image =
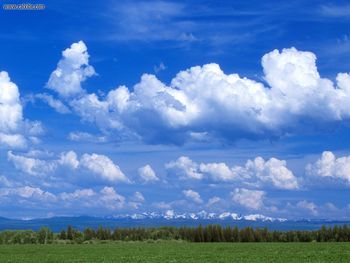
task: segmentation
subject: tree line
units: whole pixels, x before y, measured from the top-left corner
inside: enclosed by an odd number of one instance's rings
[[[113,230],[101,226],[96,229],[90,228],[85,228],[82,232],[70,226],[58,233],[54,233],[47,227],[42,227],[39,231],[27,230],[8,230],[0,232],[0,244],[46,244],[57,243],[60,241],[68,241],[68,243],[88,243],[94,241],[137,241],[160,240],[180,240],[192,242],[313,242],[350,242],[350,229],[347,225],[330,227],[323,226],[318,230],[302,231],[298,230],[284,231],[270,231],[266,228],[257,228],[247,227],[239,229],[238,227],[223,227],[219,225],[211,225],[203,226],[199,225],[198,227],[169,227],[147,228],[142,227],[132,228],[117,228]]]

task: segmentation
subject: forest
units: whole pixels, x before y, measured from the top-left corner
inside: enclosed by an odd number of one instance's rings
[[[239,229],[238,227],[223,227],[219,225],[211,225],[203,226],[199,225],[198,227],[169,227],[147,228],[142,227],[134,228],[117,228],[113,230],[101,226],[96,229],[90,228],[85,228],[82,232],[70,226],[58,233],[54,233],[47,227],[42,227],[39,231],[27,230],[6,230],[0,232],[0,244],[76,244],[112,241],[144,241],[167,240],[179,240],[191,242],[350,242],[350,229],[348,225],[329,227],[322,226],[319,230],[303,231],[298,230],[286,231],[270,231],[266,228],[257,228],[247,227]]]

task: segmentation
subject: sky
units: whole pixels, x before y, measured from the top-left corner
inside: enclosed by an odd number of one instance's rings
[[[287,3],[272,1],[67,1],[34,0],[30,4],[45,4],[44,10],[0,10],[0,217],[29,218],[84,215],[103,216],[172,210],[179,213],[204,211],[219,213],[227,211],[244,214],[255,214],[292,219],[309,218],[350,219],[350,4],[346,1],[294,1]],[[0,4],[18,4],[22,1],[8,0]]]

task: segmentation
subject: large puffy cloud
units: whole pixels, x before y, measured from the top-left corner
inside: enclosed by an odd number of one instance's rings
[[[338,73],[335,85],[331,80],[321,77],[316,66],[316,56],[310,52],[302,52],[292,47],[281,51],[275,50],[263,56],[262,61],[263,70],[268,85],[234,74],[225,74],[217,64],[207,64],[203,66],[196,66],[184,71],[179,72],[169,85],[164,84],[153,75],[145,74],[141,77],[141,81],[134,86],[132,92],[124,85],[110,91],[104,99],[93,93],[79,96],[69,101],[70,106],[83,119],[97,124],[101,130],[116,130],[135,135],[147,142],[154,143],[183,143],[189,140],[198,140],[198,135],[228,140],[234,140],[242,138],[275,138],[283,135],[318,131],[323,127],[343,121],[348,121],[350,117],[350,78],[348,73]],[[86,47],[83,41],[72,45],[70,49],[65,50],[57,70],[53,72],[48,84],[64,96],[87,93],[81,89],[81,82],[94,73],[93,69],[88,64],[88,56]],[[61,69],[68,66],[69,71]]]
[[[7,147],[14,148],[21,148],[26,147],[28,143],[28,139],[35,142],[37,141],[36,135],[42,134],[42,129],[40,123],[36,122],[30,122],[23,119],[23,109],[22,105],[20,101],[20,95],[19,90],[16,84],[11,81],[9,76],[7,72],[1,70],[0,75],[0,146],[3,145]]]
[[[80,161],[80,165],[91,171],[96,174],[110,181],[118,181],[129,182],[128,178],[125,175],[121,170],[118,165],[114,164],[113,161],[106,156],[102,155],[94,154],[84,154],[81,159]]]
[[[75,208],[92,208],[106,210],[114,210],[124,208],[126,199],[125,197],[117,193],[113,187],[104,187],[98,191],[96,191],[90,188],[81,189],[77,189],[72,192],[62,192],[55,194],[51,192],[43,190],[39,187],[23,186],[22,187],[4,188],[0,188],[0,203],[4,205],[10,202],[12,206],[20,206],[24,204],[30,204],[31,209],[35,211],[35,208],[42,208],[48,205],[55,206],[58,211]]]
[[[172,161],[166,164],[165,167],[166,168],[168,173],[171,175],[179,176],[181,180],[182,179],[194,179],[199,180],[203,178],[203,174],[199,172],[198,167],[199,169],[199,165],[186,156],[180,156],[176,161]]]
[[[264,207],[264,203],[263,200],[265,196],[266,193],[264,191],[256,190],[251,190],[243,188],[237,188],[231,193],[232,199],[233,201],[238,204],[249,209],[256,210],[258,210]]]
[[[198,192],[191,190],[193,189],[187,189],[189,190],[184,190],[183,193],[187,198],[194,202],[199,204],[203,203],[203,199],[202,201],[200,194]]]
[[[36,176],[41,175],[45,175],[52,172],[52,171],[56,169],[56,163],[33,158],[14,154],[10,151],[9,153],[8,151],[8,160],[12,162],[14,164],[15,168],[25,173]]]
[[[61,153],[60,158],[58,161],[58,163],[64,166],[67,166],[73,169],[77,169],[79,166],[79,162],[77,154],[73,151],[68,151],[70,152],[65,152]]]
[[[104,187],[98,192],[97,192],[90,188],[86,189],[78,189],[73,192],[69,193],[65,192],[58,194],[58,198],[68,203],[73,206],[80,202],[87,207],[98,207],[98,206],[107,208],[112,210],[124,207],[125,201],[125,197],[117,193],[113,187]]]
[[[11,81],[9,76],[7,72],[2,71],[0,74],[0,126],[2,131],[8,131],[10,132],[18,129],[22,120],[22,108],[19,97],[20,97],[19,91],[17,86]]]
[[[298,179],[294,175],[286,166],[286,161],[272,158],[266,161],[261,157],[257,157],[253,160],[248,160],[244,166],[233,166],[231,169],[226,163],[202,163],[199,165],[187,157],[183,156],[174,161],[172,161],[166,164],[165,167],[169,175],[175,175],[183,179],[196,179],[198,180],[206,178],[218,182],[229,182],[244,183],[260,187],[265,186],[291,190],[298,189],[299,187]]]
[[[49,200],[53,200],[56,198],[54,194],[48,192],[36,187],[24,186],[25,187],[9,188],[1,188],[0,191],[0,197],[15,196],[17,196],[21,198],[29,199],[29,198],[33,199],[49,201]]]
[[[326,178],[342,180],[350,184],[350,156],[346,156],[337,158],[331,151],[326,151],[322,153],[321,158],[314,163],[307,165],[306,170],[307,175],[311,176],[315,176],[321,178]]]
[[[257,157],[253,160],[248,160],[244,167],[238,166],[233,167],[232,169],[234,173],[248,179],[251,178],[256,178],[259,184],[267,185],[271,185],[277,188],[284,189],[298,189],[299,187],[298,181],[292,172],[286,166],[286,161],[274,158],[270,158],[267,162],[261,157]]]
[[[199,170],[203,173],[210,175],[215,181],[232,181],[239,178],[237,178],[237,174],[224,163],[210,163],[204,164],[206,163],[201,163],[199,167]]]
[[[116,164],[108,157],[104,155],[94,154],[83,154],[80,159],[74,151],[65,152],[61,153],[58,159],[50,160],[43,160],[27,156],[17,155],[9,151],[8,154],[8,160],[14,164],[15,168],[26,174],[37,176],[46,176],[54,174],[58,170],[65,167],[77,172],[77,173],[88,172],[97,175],[97,177],[105,181],[114,182],[130,182],[126,175],[121,171],[120,167]]]
[[[144,166],[139,168],[138,170],[138,174],[140,177],[144,182],[152,182],[159,181],[159,179],[156,175],[156,174],[152,168],[149,164],[148,164]]]
[[[81,82],[95,74],[94,68],[89,65],[89,56],[86,45],[81,40],[77,43],[73,43],[70,48],[68,48],[62,52],[62,59],[58,63],[57,68],[52,73],[46,86],[51,89],[56,91],[60,96],[65,97],[75,96],[83,93],[84,91],[81,86]]]

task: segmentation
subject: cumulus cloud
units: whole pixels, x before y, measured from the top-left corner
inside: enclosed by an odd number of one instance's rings
[[[100,199],[105,206],[111,209],[115,209],[120,208],[124,205],[125,199],[125,197],[121,195],[118,194],[113,187],[104,187],[100,192],[101,196]]]
[[[199,204],[203,203],[203,199],[202,201],[200,194],[199,193],[194,191],[190,189],[188,190],[184,190],[183,193],[187,198],[194,202]]]
[[[135,192],[132,198],[133,201],[136,202],[141,202],[141,203],[145,202],[145,199],[143,195],[141,194],[143,193],[141,193],[137,191],[138,192]]]
[[[64,192],[59,194],[59,196],[62,200],[66,201],[70,201],[80,199],[89,198],[95,195],[96,195],[95,191],[91,189],[78,189],[73,192],[69,193]]]
[[[123,208],[125,204],[125,197],[117,193],[114,188],[105,186],[98,192],[90,188],[81,189],[77,189],[72,192],[63,192],[55,194],[37,187],[23,186],[24,187],[4,188],[0,188],[0,200],[7,203],[9,200],[15,204],[19,204],[24,203],[20,200],[25,200],[31,202],[38,207],[43,205],[42,202],[45,201],[45,205],[48,201],[52,204],[59,205],[63,203],[65,208],[75,207],[98,208],[113,210]],[[6,200],[2,198],[11,198]]]
[[[101,206],[106,207],[110,209],[114,209],[123,207],[125,202],[125,197],[117,193],[113,187],[103,187],[99,192],[95,192],[94,190],[89,188],[85,189],[78,189],[73,192],[69,193],[65,192],[58,194],[58,198],[64,201],[72,204],[76,204],[78,200],[79,201],[83,201],[86,206],[95,206],[93,207]]]
[[[74,151],[70,151],[65,153],[66,152],[61,153],[60,158],[58,161],[58,163],[64,166],[67,166],[73,169],[77,169],[79,165],[79,161],[77,155]]]
[[[199,169],[202,173],[204,173],[208,174],[216,181],[231,181],[237,179],[237,174],[224,163],[210,163],[204,164],[206,163],[201,163]]]
[[[27,141],[23,135],[19,134],[12,134],[0,133],[0,145],[2,145],[6,146],[10,148],[25,148],[27,145]]]
[[[21,124],[22,120],[22,107],[20,103],[20,96],[18,88],[13,82],[11,82],[10,78],[7,72],[2,71],[0,74],[0,123],[1,131],[7,131],[9,132],[17,130]]]
[[[85,79],[94,75],[95,71],[93,67],[89,65],[89,55],[87,51],[87,47],[83,41],[79,41],[78,43],[73,43],[70,48],[68,48],[62,52],[62,59],[58,63],[57,68],[52,72],[48,82],[47,87],[57,92],[60,96],[65,97],[69,97],[79,95],[85,92],[84,91],[81,86],[81,84]]]
[[[258,187],[266,186],[284,189],[294,190],[299,188],[299,184],[297,179],[291,171],[286,166],[286,161],[272,158],[266,161],[261,157],[257,157],[253,160],[248,160],[244,166],[234,166],[230,168],[226,163],[202,163],[199,165],[188,157],[182,156],[178,160],[169,162],[165,166],[169,175],[175,175],[183,179],[204,179],[206,178],[218,182],[246,183]]]
[[[322,131],[322,128],[329,128],[329,124],[336,124],[350,119],[350,78],[348,73],[339,73],[335,83],[319,75],[316,65],[316,57],[314,53],[299,51],[294,48],[273,51],[263,56],[262,65],[268,87],[262,83],[234,74],[225,74],[217,64],[209,64],[198,66],[179,72],[169,85],[164,84],[153,75],[145,74],[141,77],[141,81],[134,86],[131,92],[126,86],[121,86],[109,92],[104,98],[93,93],[88,94],[81,88],[80,83],[94,72],[88,64],[88,55],[85,43],[79,42],[64,51],[64,57],[59,63],[57,70],[51,74],[48,86],[58,91],[64,96],[77,93],[86,95],[69,100],[69,104],[78,115],[85,121],[96,123],[101,130],[116,130],[129,134],[135,134],[147,143],[171,143],[180,144],[194,139],[199,134],[209,138],[215,138],[232,141],[243,138],[254,139],[276,138],[285,135]]]
[[[233,167],[232,169],[234,173],[245,178],[250,179],[248,178],[256,179],[258,184],[267,185],[272,185],[277,188],[290,190],[299,188],[298,180],[293,174],[286,166],[286,161],[282,160],[279,160],[275,158],[270,158],[267,162],[261,157],[257,157],[253,160],[248,160],[244,167],[238,166]]]
[[[159,179],[156,175],[154,171],[151,166],[147,164],[147,165],[144,166],[139,168],[138,170],[138,174],[143,181],[146,182],[152,182],[159,181]]]
[[[36,176],[43,175],[50,173],[56,169],[56,163],[28,157],[13,154],[10,150],[7,155],[9,161],[10,161],[14,164],[15,168],[27,174]]]
[[[118,181],[129,182],[129,180],[121,170],[118,165],[114,164],[113,161],[106,156],[102,155],[94,154],[84,154],[81,159],[80,161],[80,165],[85,168],[102,177],[110,181]]]
[[[306,211],[315,216],[318,215],[318,209],[317,204],[316,206],[313,202],[309,202],[305,200],[301,201],[299,201],[296,205],[296,207],[302,210]]]
[[[337,158],[331,151],[326,151],[322,153],[321,158],[314,163],[306,165],[306,171],[307,175],[312,176],[323,178],[329,178],[342,180],[350,184],[350,156],[346,156]]]
[[[62,152],[57,159],[44,160],[15,154],[10,151],[8,153],[8,160],[14,164],[15,168],[26,174],[37,176],[48,176],[53,174],[61,168],[65,167],[74,170],[78,173],[87,172],[97,175],[100,179],[111,182],[131,182],[122,171],[118,165],[113,162],[110,158],[104,155],[92,154],[83,154],[80,159],[74,151]]]
[[[203,174],[200,173],[198,169],[199,165],[191,160],[191,159],[185,156],[180,156],[176,161],[172,161],[164,165],[170,175],[174,175],[179,177],[181,179],[194,179],[199,180],[203,178]]]
[[[9,188],[1,188],[0,191],[0,197],[9,196],[16,196],[27,199],[32,198],[30,199],[47,200],[45,201],[53,200],[56,198],[54,194],[48,192],[36,187],[24,186],[25,187]]]
[[[2,145],[11,148],[23,148],[27,146],[28,140],[32,142],[37,142],[37,138],[34,136],[40,135],[43,131],[40,122],[31,122],[23,119],[23,109],[22,105],[20,101],[20,93],[18,88],[16,84],[11,81],[9,76],[7,72],[1,70],[0,75],[0,146]]]
[[[264,203],[263,200],[265,196],[265,192],[263,191],[255,190],[251,190],[243,188],[236,188],[232,193],[231,191],[232,200],[236,203],[246,208],[254,210],[258,210],[264,207]]]

